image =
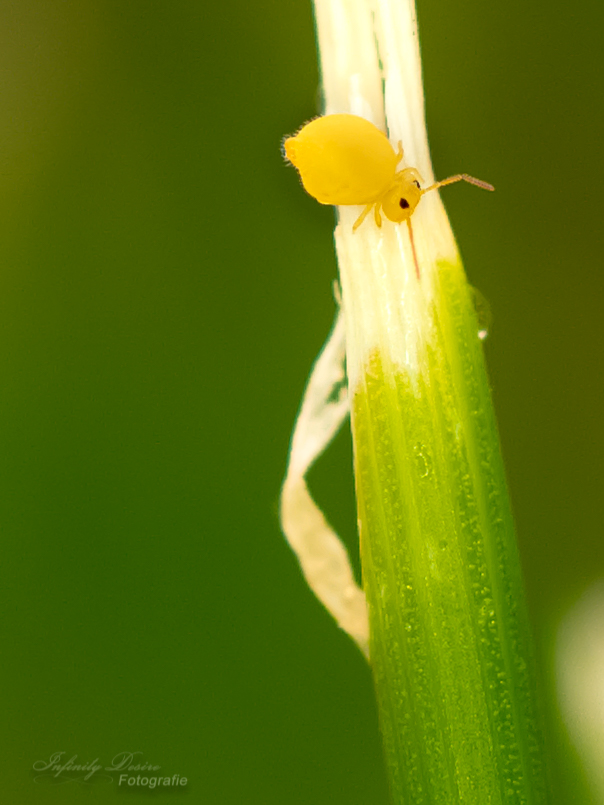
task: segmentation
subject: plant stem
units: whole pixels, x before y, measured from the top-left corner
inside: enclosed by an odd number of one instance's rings
[[[433,336],[419,383],[414,381],[378,350],[370,356],[352,403],[355,463],[364,585],[369,607],[370,649],[386,755],[395,803],[436,805],[546,802],[541,740],[536,709],[530,633],[524,604],[519,562],[500,452],[470,289],[459,265],[440,264],[438,274],[442,293],[433,309]]]
[[[369,220],[353,234],[359,208],[340,206],[335,237],[340,272],[359,515],[363,580],[369,613],[370,659],[374,673],[380,719],[395,805],[545,805],[546,793],[544,749],[540,729],[530,634],[511,514],[473,300],[438,190],[424,195],[411,221],[413,231],[385,220],[381,229]],[[403,143],[405,165],[419,170],[426,187],[433,182],[423,111],[423,87],[413,0],[314,0],[327,114],[344,112],[362,115],[387,132],[392,144]],[[363,602],[344,572],[339,574],[338,603],[344,611],[348,598]],[[355,607],[351,634],[364,649],[365,623]],[[321,573],[329,566],[328,551],[322,551]]]

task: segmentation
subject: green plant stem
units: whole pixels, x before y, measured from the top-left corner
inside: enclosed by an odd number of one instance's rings
[[[535,805],[546,802],[543,749],[537,709],[531,643],[510,506],[471,291],[460,264],[439,263],[429,339],[421,372],[414,379],[388,358],[388,349],[372,351],[359,377],[351,406],[364,585],[369,607],[371,660],[395,805],[504,805]]]

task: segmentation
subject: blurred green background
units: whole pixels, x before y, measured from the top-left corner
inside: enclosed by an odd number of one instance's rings
[[[2,732],[0,798],[10,804],[104,802],[122,794],[212,805],[386,804],[388,796],[369,670],[360,654],[309,593],[277,523],[277,503],[291,428],[310,366],[332,322],[333,213],[306,196],[280,154],[280,138],[320,111],[310,0],[211,3],[90,0],[3,0],[0,4],[0,505],[4,728]],[[429,130],[437,177],[465,171],[495,183],[497,194],[486,197],[464,187],[448,190],[445,199],[470,279],[492,303],[494,322],[486,350],[507,465],[545,690],[553,703],[553,640],[560,617],[591,583],[604,575],[602,252],[604,214],[602,128],[604,6],[595,2],[419,2]],[[51,785],[34,779],[33,765],[58,752],[107,765],[123,751],[189,781],[179,792],[119,788],[117,783]],[[344,433],[311,475],[312,491],[353,547],[355,519],[349,435]],[[573,754],[559,736],[555,804],[591,801],[576,786]]]

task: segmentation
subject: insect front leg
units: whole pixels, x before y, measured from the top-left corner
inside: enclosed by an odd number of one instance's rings
[[[353,232],[357,230],[360,225],[362,224],[366,217],[369,213],[374,205],[375,204],[371,203],[367,205],[362,213],[355,222],[353,226]]]

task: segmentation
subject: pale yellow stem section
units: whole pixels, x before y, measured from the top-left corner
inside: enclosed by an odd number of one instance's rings
[[[347,335],[347,361],[350,388],[354,389],[368,356],[377,349],[399,369],[415,376],[420,369],[426,344],[430,337],[436,266],[439,260],[457,263],[457,250],[447,217],[437,191],[422,198],[412,222],[421,279],[418,283],[407,227],[385,221],[379,230],[370,220],[353,233],[352,227],[361,210],[356,207],[340,207],[336,241]],[[421,66],[414,0],[314,0],[326,113],[347,112],[364,116],[386,131],[395,149],[399,139],[403,144],[405,165],[417,168],[427,184],[434,182],[425,124]]]

